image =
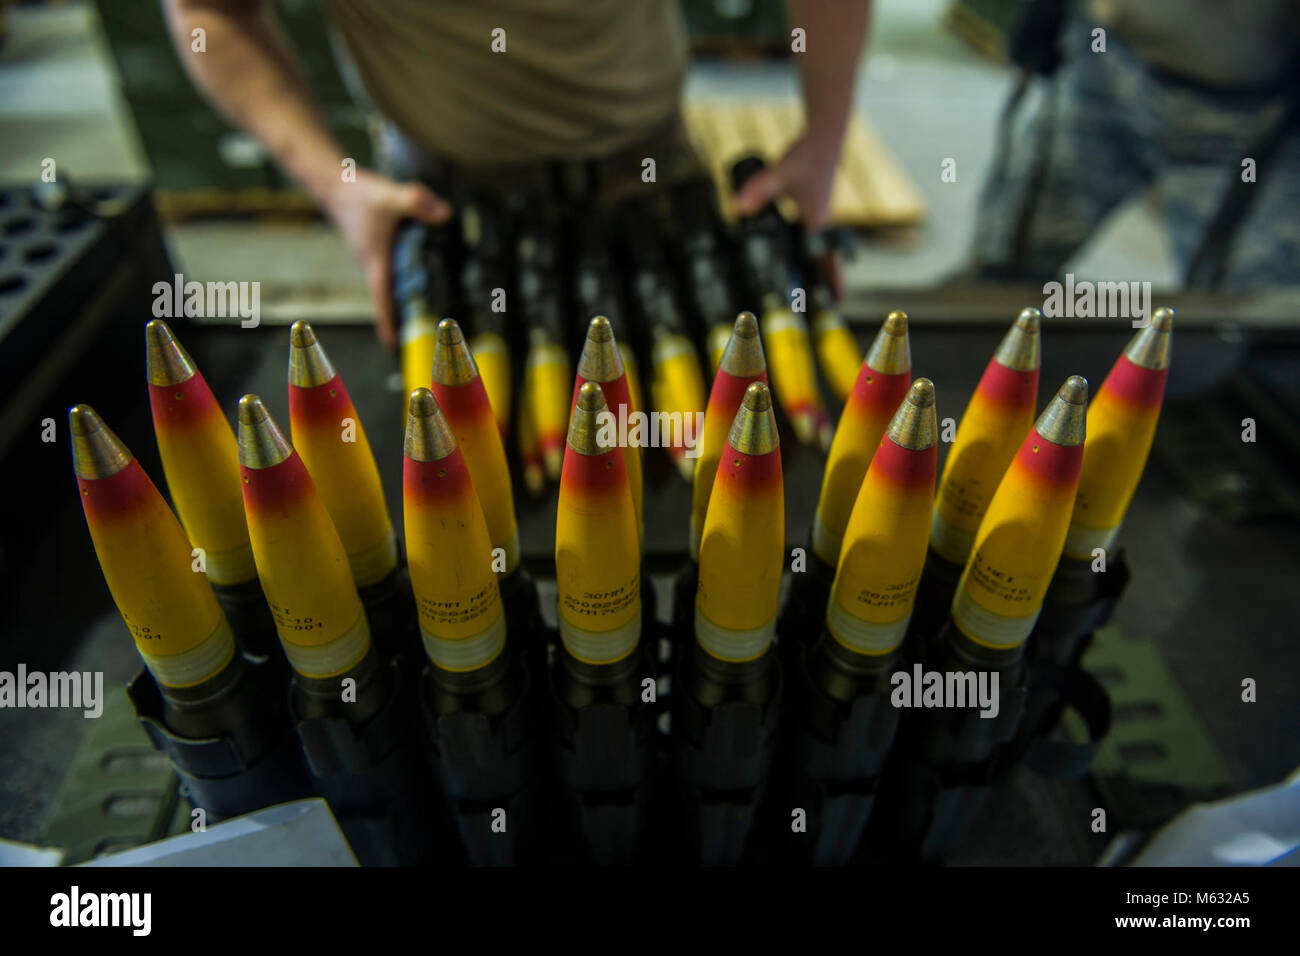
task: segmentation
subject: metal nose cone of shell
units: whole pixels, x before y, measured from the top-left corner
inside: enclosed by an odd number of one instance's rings
[[[1074,446],[1084,443],[1089,385],[1086,379],[1077,374],[1069,377],[1036,422],[1035,429],[1041,437],[1057,445]]]
[[[927,449],[935,444],[937,431],[935,405],[935,391],[932,381],[926,378],[918,378],[912,383],[905,398],[891,420],[886,432],[890,439],[901,448],[916,451]]]
[[[409,397],[407,422],[404,440],[404,455],[414,461],[429,462],[441,460],[454,452],[457,448],[455,436],[431,391],[423,387],[413,389]]]
[[[994,359],[1003,367],[1016,371],[1033,371],[1041,366],[1041,345],[1040,334],[1042,314],[1037,308],[1026,308],[1021,312],[1013,325],[1005,335],[994,354]]]
[[[196,367],[191,357],[175,338],[169,326],[160,319],[153,319],[145,326],[146,350],[146,370],[149,383],[161,387],[177,385],[192,378],[196,373]]]
[[[454,319],[444,318],[438,323],[432,377],[440,386],[454,386],[467,384],[478,377],[478,369],[459,324]]]
[[[580,387],[576,404],[573,411],[568,430],[567,443],[572,450],[583,455],[600,455],[610,450],[612,446],[603,445],[599,440],[599,415],[608,408],[603,392],[595,381],[587,381]]]
[[[1125,357],[1136,366],[1151,370],[1163,370],[1170,366],[1173,322],[1175,314],[1173,309],[1164,307],[1157,309],[1148,325],[1134,336],[1124,351]]]
[[[95,410],[90,405],[78,404],[71,407],[68,413],[74,471],[78,477],[88,480],[105,478],[118,473],[130,464],[131,455],[128,449],[106,425]]]
[[[318,341],[312,328],[307,322],[297,321],[291,326],[288,377],[289,384],[293,386],[309,388],[326,384],[335,378],[336,373],[323,348]]]
[[[747,378],[756,376],[766,371],[766,363],[757,320],[752,312],[742,311],[735,320],[731,334],[719,363],[719,369],[738,378]]]
[[[252,469],[263,469],[273,467],[288,459],[292,453],[292,447],[269,414],[261,398],[254,394],[247,394],[240,399],[238,409],[238,450],[240,464]]]
[[[744,454],[757,455],[769,453],[779,447],[779,442],[770,391],[766,385],[760,382],[754,382],[749,385],[728,436],[728,443],[735,450]]]

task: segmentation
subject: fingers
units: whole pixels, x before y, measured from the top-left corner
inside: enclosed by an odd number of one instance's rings
[[[811,231],[819,231],[825,228],[830,224],[829,207],[829,197],[819,197],[809,198],[802,201],[796,200],[799,208],[804,227]]]
[[[739,215],[746,216],[754,214],[782,194],[784,187],[782,178],[779,172],[779,167],[767,167],[754,174],[744,184],[734,200],[734,208]]]
[[[828,252],[822,263],[823,273],[827,279],[833,296],[836,301],[842,300],[844,293],[843,275],[839,257],[832,252]]]
[[[822,190],[819,184],[809,181],[807,175],[797,167],[787,169],[787,163],[783,160],[781,164],[758,171],[746,182],[734,199],[734,207],[737,214],[743,216],[753,215],[769,203],[774,202],[784,196],[793,200],[805,227],[811,230],[823,228],[829,220],[828,212],[829,194],[827,190]]]
[[[382,247],[365,264],[366,277],[370,290],[377,336],[382,344],[389,350],[397,350],[398,324],[391,286],[392,277],[391,254],[397,225],[403,219],[410,219],[430,225],[440,225],[451,219],[452,211],[450,204],[420,183],[392,183],[387,199],[388,218],[380,227],[383,236]]]
[[[441,225],[450,218],[452,211],[451,206],[431,190],[419,183],[410,183],[401,187],[400,206],[399,213],[430,225]]]
[[[372,303],[373,315],[377,336],[384,347],[390,351],[395,351],[397,344],[397,325],[391,287],[391,268],[387,252],[372,258],[365,264],[364,269]]]

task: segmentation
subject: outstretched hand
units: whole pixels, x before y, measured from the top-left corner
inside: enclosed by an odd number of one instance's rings
[[[325,210],[345,239],[361,266],[369,289],[377,335],[386,348],[395,349],[397,342],[397,319],[392,292],[392,246],[397,224],[404,219],[412,219],[430,225],[442,225],[453,214],[450,204],[420,183],[401,183],[367,170],[358,170],[354,182],[339,182],[325,203]]]
[[[768,203],[784,196],[793,200],[797,207],[804,227],[809,230],[820,230],[828,224],[830,195],[839,152],[838,143],[833,147],[820,143],[805,135],[796,140],[776,164],[766,167],[747,180],[735,199],[735,208],[740,215],[751,215]]]

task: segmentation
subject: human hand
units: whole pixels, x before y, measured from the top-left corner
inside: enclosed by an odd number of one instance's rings
[[[392,244],[397,225],[402,219],[411,219],[431,225],[441,225],[451,217],[452,209],[447,202],[420,183],[400,183],[372,171],[358,169],[355,181],[337,183],[323,204],[326,212],[339,230],[360,264],[369,289],[377,336],[386,348],[395,349],[397,342],[397,318],[392,295]]]
[[[735,198],[734,205],[739,215],[752,215],[768,203],[780,197],[787,197],[796,203],[804,227],[809,230],[820,230],[829,223],[829,200],[839,153],[839,143],[813,139],[806,134],[795,141],[776,164],[766,167],[749,178]]]

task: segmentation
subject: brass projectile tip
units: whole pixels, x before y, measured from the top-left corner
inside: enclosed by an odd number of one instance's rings
[[[612,341],[613,337],[613,333],[612,326],[608,318],[602,315],[597,315],[591,319],[588,329],[587,337],[589,341],[601,342]]]
[[[261,398],[254,394],[248,394],[239,400],[238,413],[238,452],[240,464],[248,468],[259,469],[269,468],[284,462],[292,453],[292,447],[269,414]]]
[[[423,387],[418,387],[411,391],[408,400],[408,416],[424,418],[429,417],[441,412],[431,391]]]
[[[154,319],[146,324],[146,364],[148,381],[155,386],[167,386],[178,385],[196,375],[196,368],[190,356],[175,338],[173,332],[166,323],[159,319]]]
[[[529,346],[530,351],[541,348],[553,343],[555,338],[547,328],[543,326],[535,326],[528,330]]]
[[[599,455],[608,451],[613,445],[602,445],[599,441],[600,431],[598,418],[601,412],[607,411],[606,401],[603,392],[597,383],[589,380],[580,387],[568,430],[567,443],[572,450],[582,455]]]
[[[772,408],[770,390],[762,383],[755,382],[750,384],[747,389],[742,402],[743,407],[753,412],[758,413],[766,411]]]
[[[430,389],[419,387],[410,392],[404,444],[404,454],[413,461],[428,462],[441,460],[456,450],[457,445],[455,437]]]
[[[906,401],[919,407],[933,406],[935,399],[934,384],[927,378],[918,378],[912,384],[906,397]]]
[[[294,322],[291,327],[291,346],[299,348],[305,348],[317,343],[317,339],[309,323],[300,320]]]
[[[910,450],[923,450],[935,445],[937,432],[934,385],[928,378],[918,378],[912,384],[905,398],[894,415],[886,433],[897,446]]]
[[[309,324],[303,321],[295,321],[291,327],[288,381],[291,386],[304,387],[314,387],[326,384],[335,378],[336,372]]]
[[[728,444],[736,451],[751,455],[765,454],[776,450],[780,445],[772,405],[771,394],[767,386],[760,381],[749,384],[728,436]]]
[[[577,407],[587,411],[595,412],[606,407],[606,402],[601,388],[593,380],[585,383],[580,387],[578,396]]]
[[[240,425],[255,426],[268,419],[269,415],[260,396],[250,393],[241,398],[238,405],[238,421]]]
[[[911,361],[907,314],[901,311],[893,311],[888,315],[874,340],[865,360],[868,367],[881,374],[903,374],[910,371]]]
[[[1075,375],[1069,377],[1035,423],[1035,430],[1039,436],[1057,445],[1072,446],[1083,444],[1085,437],[1086,411],[1088,396],[1088,381],[1081,376]]]
[[[758,321],[752,312],[742,311],[735,320],[731,334],[719,363],[719,369],[739,378],[750,378],[762,374],[766,369],[765,357],[759,331]]]
[[[1174,309],[1162,308],[1156,311],[1147,326],[1134,335],[1125,350],[1125,357],[1136,366],[1152,370],[1163,370],[1170,366]]]
[[[524,464],[523,468],[525,484],[530,495],[536,497],[541,495],[545,489],[545,474],[542,467],[534,462]]]
[[[454,319],[448,318],[444,318],[438,322],[438,341],[443,344],[450,345],[454,345],[464,341],[464,335],[459,325]]]
[[[127,467],[131,460],[131,455],[128,449],[106,425],[91,406],[79,403],[69,409],[69,416],[74,472],[80,478],[90,480],[105,478],[115,474]]]
[[[546,476],[553,480],[557,480],[561,477],[564,457],[563,452],[557,448],[552,447],[545,450],[543,454],[543,463]],[[598,448],[593,454],[603,450]]]
[[[1072,374],[1066,381],[1058,392],[1058,396],[1068,403],[1076,405],[1085,405],[1088,398],[1088,381],[1082,376]]]
[[[577,368],[578,373],[584,380],[602,383],[615,381],[625,373],[620,353],[615,343],[611,322],[604,316],[596,316],[590,321],[587,335]]]
[[[459,325],[454,319],[444,318],[438,324],[432,375],[434,381],[443,386],[455,386],[467,384],[478,377],[478,369]]]
[[[799,444],[811,444],[816,440],[820,442],[820,438],[815,415],[810,412],[802,412],[790,414],[790,423]]]
[[[1041,357],[1040,335],[1041,313],[1037,308],[1027,308],[1022,311],[1009,331],[1005,334],[994,355],[994,359],[1004,367],[1016,371],[1032,371],[1039,368]]]

